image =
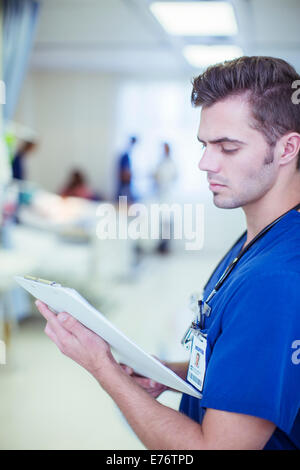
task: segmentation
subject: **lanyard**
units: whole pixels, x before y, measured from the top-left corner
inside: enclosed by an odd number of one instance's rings
[[[226,269],[222,276],[220,277],[212,291],[210,293],[205,302],[199,300],[200,320],[200,327],[203,326],[204,320],[202,315],[209,316],[211,312],[211,307],[207,304],[214,296],[220,288],[231,273],[234,268],[245,253],[275,225],[288,213],[293,210],[297,210],[300,209],[300,203],[294,207],[290,209],[272,222],[256,235],[254,239],[243,249],[239,253],[230,264]]]

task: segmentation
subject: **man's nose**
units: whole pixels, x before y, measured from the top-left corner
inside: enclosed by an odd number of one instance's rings
[[[208,171],[214,173],[218,173],[220,170],[220,163],[219,156],[215,153],[213,149],[207,148],[206,148],[198,164],[198,168],[202,171]]]

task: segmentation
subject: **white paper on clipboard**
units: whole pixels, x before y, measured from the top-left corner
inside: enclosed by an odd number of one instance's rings
[[[144,351],[127,337],[119,330],[74,289],[68,288],[55,283],[48,284],[34,280],[27,279],[22,276],[16,276],[15,281],[36,298],[40,300],[50,307],[54,312],[67,312],[88,328],[96,333],[112,346],[112,348],[116,351],[120,361],[133,368],[137,373],[150,378],[171,388],[201,399],[201,393],[197,391],[194,387],[186,382],[152,356]]]

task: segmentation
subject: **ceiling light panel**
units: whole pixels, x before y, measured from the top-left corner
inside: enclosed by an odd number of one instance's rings
[[[193,36],[231,36],[236,35],[238,31],[236,19],[232,5],[227,2],[216,2],[201,1],[197,2],[155,2],[150,5],[151,11],[167,32],[174,35]]]

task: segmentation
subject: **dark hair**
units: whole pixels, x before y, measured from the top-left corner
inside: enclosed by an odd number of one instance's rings
[[[68,183],[68,189],[72,189],[78,186],[79,185],[85,184],[85,177],[83,173],[79,170],[76,169],[71,172]]]
[[[292,84],[295,80],[299,80],[300,76],[292,66],[282,59],[262,56],[244,56],[233,60],[211,66],[202,74],[193,80],[193,88],[191,100],[193,105],[206,107],[230,96],[236,95],[247,94],[247,99],[251,106],[254,120],[252,124],[254,128],[263,133],[269,145],[274,146],[277,140],[285,134],[292,131],[300,133],[300,105],[294,104],[292,100]],[[297,168],[300,169],[300,152],[298,156]]]

